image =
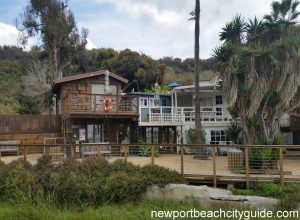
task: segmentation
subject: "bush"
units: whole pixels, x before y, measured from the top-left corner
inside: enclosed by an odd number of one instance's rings
[[[270,182],[263,182],[263,183],[256,184],[258,185],[252,190],[255,190],[258,194],[259,196],[270,197],[275,197],[275,198],[280,196],[281,192],[281,187],[277,184]]]
[[[142,175],[147,177],[147,185],[159,185],[161,186],[172,183],[187,183],[183,177],[177,172],[176,171],[172,171],[166,168],[158,166],[159,165],[146,165],[142,167],[141,170]]]
[[[21,160],[16,160],[5,166],[0,169],[0,199],[4,201],[8,201],[21,202],[32,200],[33,193],[34,187],[34,175],[31,168],[30,164]]]
[[[281,194],[279,199],[279,203],[280,207],[284,210],[290,210],[297,209],[300,201],[300,185],[292,184],[284,187]]]
[[[112,202],[118,203],[129,202],[135,202],[139,200],[140,200],[142,193],[146,192],[147,186],[147,182],[146,178],[141,175],[137,174],[129,175],[129,174],[122,171],[113,174],[107,179],[105,187],[105,192],[107,199],[107,201]]]
[[[3,201],[27,201],[31,204],[38,204],[40,200],[60,207],[65,207],[80,208],[88,206],[97,206],[107,202],[113,202],[117,203],[126,202],[135,202],[139,200],[148,187],[153,184],[164,185],[170,183],[185,183],[184,179],[176,172],[155,165],[142,167],[138,166],[119,160],[111,164],[102,158],[89,159],[81,162],[71,159],[66,160],[62,163],[57,165],[52,165],[50,156],[44,156],[38,160],[37,165],[33,166],[21,160],[13,162],[7,165],[1,165],[0,170],[0,199]]]

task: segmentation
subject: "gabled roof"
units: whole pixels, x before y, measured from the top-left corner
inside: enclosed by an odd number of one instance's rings
[[[81,74],[66,77],[62,77],[64,78],[54,80],[55,85],[71,81],[74,81],[86,78],[98,76],[105,75],[106,71],[107,70],[100,70],[98,71],[92,72]],[[109,71],[109,76],[115,78],[115,79],[124,83],[128,83],[128,80],[114,73],[110,72]]]

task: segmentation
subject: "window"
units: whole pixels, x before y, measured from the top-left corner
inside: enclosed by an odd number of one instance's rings
[[[159,128],[157,127],[146,127],[146,143],[158,143],[159,133]]]
[[[148,105],[148,99],[146,98],[140,98],[141,107],[147,107]]]
[[[162,104],[162,106],[167,106],[167,102],[166,98],[162,98],[161,100]]]
[[[146,143],[152,143],[152,127],[146,127]]]
[[[222,108],[216,108],[216,116],[222,116]]]
[[[222,105],[223,103],[222,95],[217,95],[216,98],[216,105]]]
[[[226,143],[225,144],[229,143],[228,139],[226,137],[224,130],[211,130],[211,144],[221,144],[224,143],[222,144]]]

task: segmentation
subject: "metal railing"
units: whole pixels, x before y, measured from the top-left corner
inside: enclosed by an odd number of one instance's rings
[[[120,159],[138,165],[154,164],[174,170],[180,173],[190,182],[212,183],[216,188],[217,184],[236,183],[245,183],[248,188],[252,182],[263,181],[270,181],[279,182],[282,186],[286,183],[300,183],[300,145],[198,145],[176,144],[133,144],[99,143],[88,143],[66,144],[61,143],[33,145],[17,144],[0,144],[0,161],[7,163],[19,158],[22,158],[34,164],[44,154],[51,155],[54,161],[61,161],[67,158],[85,158],[103,156],[110,162]],[[17,153],[9,151],[9,147],[17,149]],[[30,148],[36,149],[35,153]]]
[[[138,114],[139,107],[138,106],[139,101],[137,96],[132,96],[111,95],[99,94],[87,94],[71,93],[62,99],[62,113],[78,112],[83,113],[121,113]],[[106,99],[110,99],[112,102],[107,104],[112,106],[108,111],[105,111],[103,101]]]

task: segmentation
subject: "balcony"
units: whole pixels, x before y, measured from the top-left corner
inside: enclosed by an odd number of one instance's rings
[[[171,106],[155,106],[147,107],[143,106],[140,108],[140,112],[139,125],[142,126],[172,126],[183,125],[184,121],[184,118],[182,114],[180,114],[174,113]]]
[[[164,126],[171,125],[169,126],[183,125],[184,123],[195,122],[195,107],[186,107],[156,106],[150,107],[142,106],[140,109],[140,113],[139,124],[142,126],[153,126],[166,125]],[[201,107],[201,120],[204,124],[205,122],[209,123],[224,123],[232,121],[232,119],[229,113],[221,107],[215,107],[208,106],[204,107]]]
[[[129,115],[127,116],[133,115],[137,116],[139,114],[138,109],[139,111],[138,102],[138,97],[132,96],[111,95],[97,94],[76,94],[71,93],[62,99],[61,104],[61,114],[76,114],[81,115],[85,114],[98,115],[109,115],[122,116]],[[110,108],[106,110],[103,105],[103,101],[106,99],[110,99],[112,103],[109,103]]]
[[[210,123],[221,123],[228,122],[232,121],[232,118],[230,114],[222,107],[218,106],[219,107],[213,106],[204,106],[200,107],[200,112],[201,120],[204,124],[205,122]],[[178,107],[174,109],[176,114],[183,114],[184,116],[184,121],[187,122],[191,122],[195,121],[195,107]]]

